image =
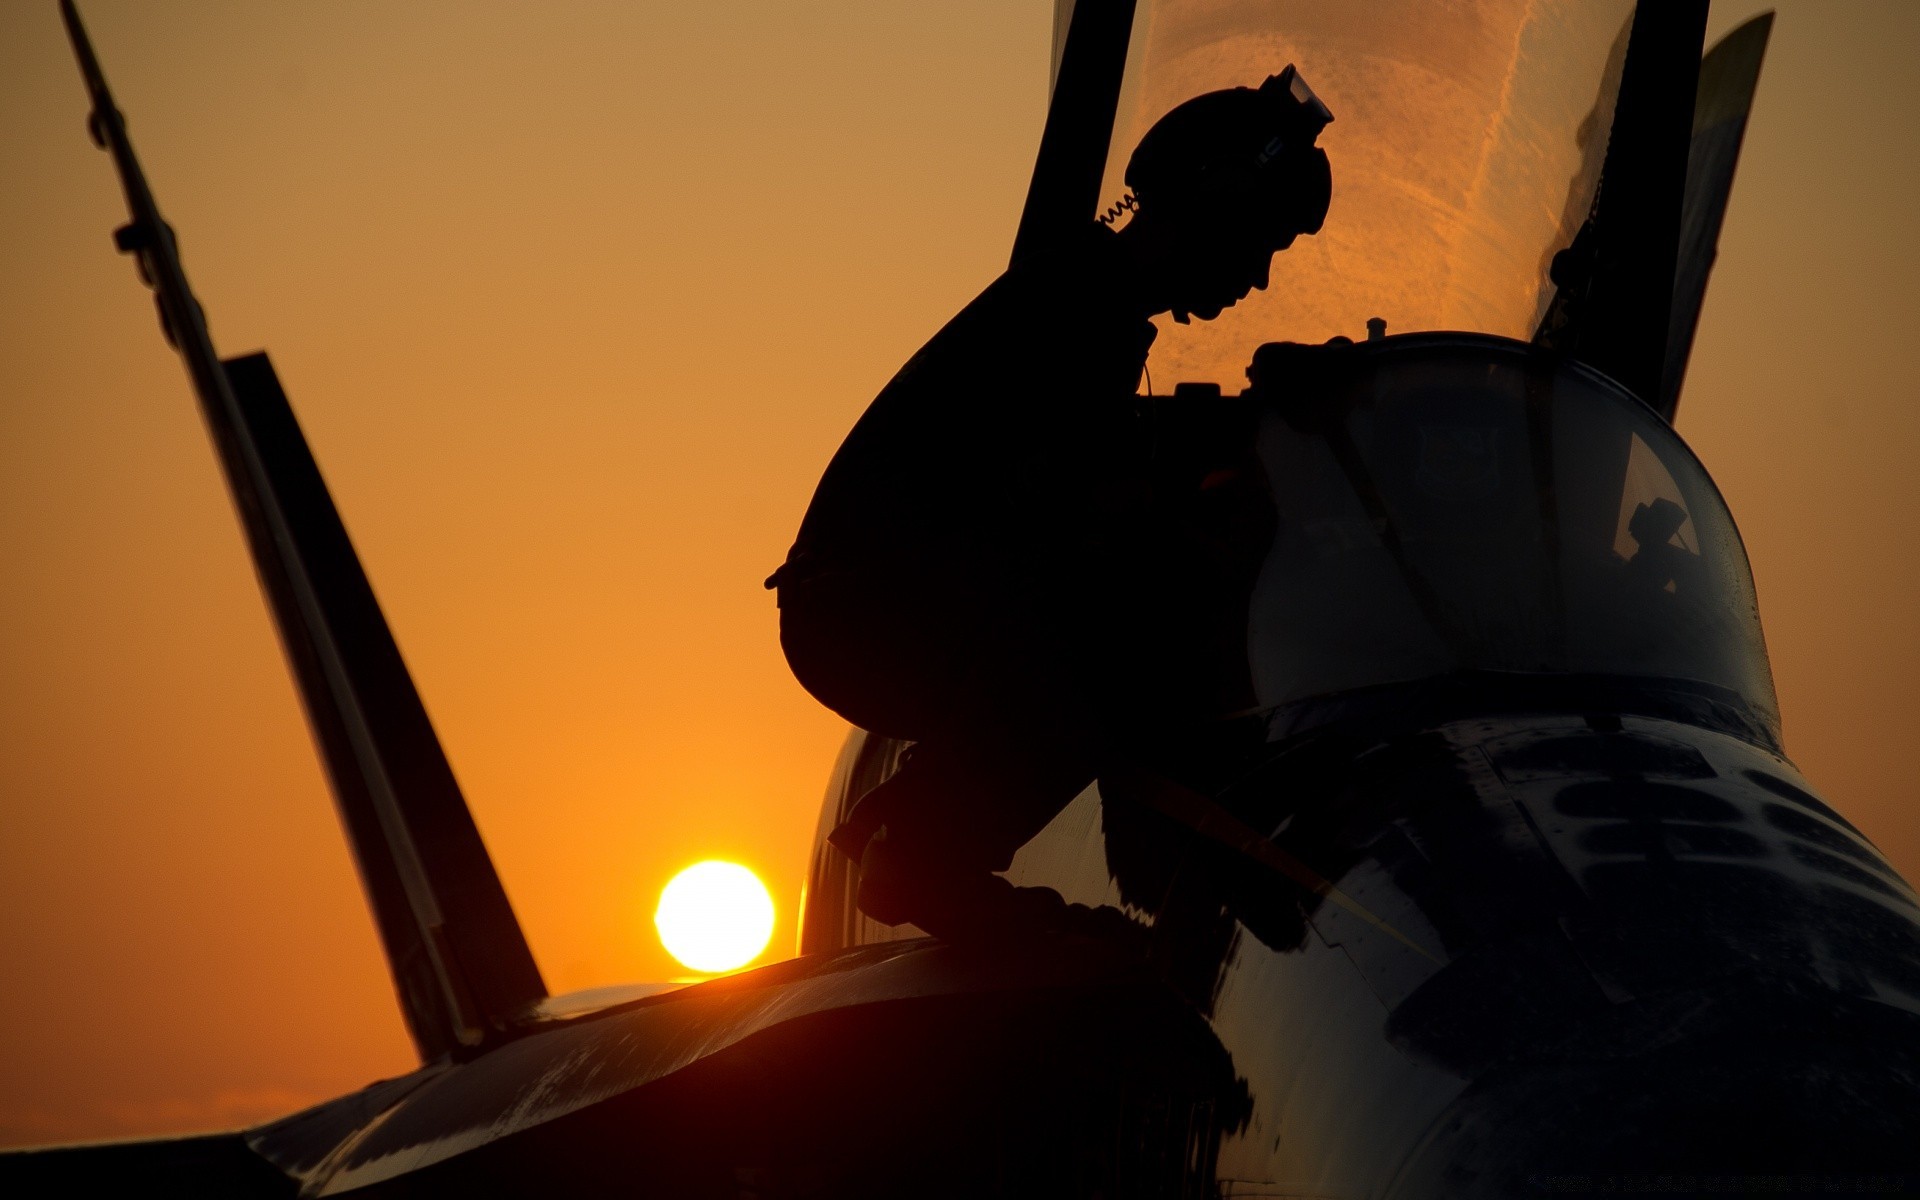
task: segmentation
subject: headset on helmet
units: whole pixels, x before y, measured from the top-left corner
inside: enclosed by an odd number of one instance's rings
[[[1123,180],[1140,206],[1187,202],[1209,203],[1241,190],[1273,205],[1272,218],[1291,232],[1314,233],[1321,227],[1330,200],[1331,180],[1326,155],[1314,142],[1333,116],[1291,64],[1256,89],[1241,87],[1211,92],[1187,100],[1164,115],[1140,141],[1129,161]]]

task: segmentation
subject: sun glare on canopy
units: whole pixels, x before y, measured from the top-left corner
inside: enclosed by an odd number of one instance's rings
[[[773,902],[765,886],[749,869],[736,863],[708,860],[683,869],[664,887],[653,919],[664,946],[675,959],[692,970],[709,974],[727,972],[746,965],[764,951],[771,937],[774,920]]]

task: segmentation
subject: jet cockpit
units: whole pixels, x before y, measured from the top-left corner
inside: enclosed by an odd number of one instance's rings
[[[1430,334],[1320,347],[1271,344],[1256,355],[1242,402],[1256,406],[1249,469],[1257,472],[1273,533],[1251,583],[1247,648],[1251,695],[1260,710],[1281,710],[1323,697],[1464,672],[1507,676],[1516,688],[1550,675],[1643,680],[1653,705],[1684,705],[1761,744],[1777,743],[1778,711],[1746,556],[1728,509],[1702,466],[1668,424],[1643,403],[1598,373],[1523,344],[1485,335]]]

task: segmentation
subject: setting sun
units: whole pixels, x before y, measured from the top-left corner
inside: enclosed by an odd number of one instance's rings
[[[725,972],[744,966],[764,951],[770,939],[774,921],[773,903],[765,886],[749,868],[733,863],[709,860],[681,870],[664,888],[653,919],[664,946],[673,957],[691,969],[705,973]]]

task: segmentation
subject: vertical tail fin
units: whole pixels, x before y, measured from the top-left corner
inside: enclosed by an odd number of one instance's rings
[[[1768,11],[1746,22],[1717,43],[1702,60],[1694,115],[1672,306],[1659,408],[1670,422],[1674,417],[1711,270],[1717,254],[1717,244],[1774,17]]]
[[[136,255],[159,305],[163,329],[188,369],[300,692],[386,952],[407,1025],[424,1061],[455,1056],[509,1030],[522,1011],[547,995],[544,984],[409,674],[278,380],[263,353],[222,362],[215,353],[201,309],[188,288],[173,235],[153,200],[72,0],[60,4],[92,101],[89,129],[115,161],[132,219],[115,234],[118,247]]]
[[[1602,370],[1651,405],[1658,403],[1665,362],[1695,100],[1708,8],[1707,0],[1640,0],[1635,9],[1606,156],[1591,216],[1573,242],[1556,257],[1551,276],[1559,286],[1534,340]]]

